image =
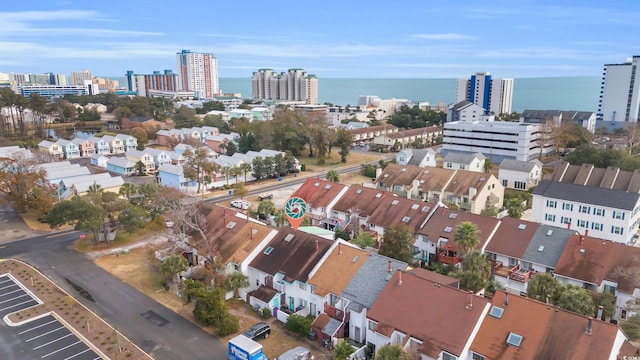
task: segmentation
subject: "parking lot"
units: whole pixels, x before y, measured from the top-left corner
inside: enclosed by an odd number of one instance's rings
[[[60,360],[77,360],[100,359],[99,355],[92,350],[69,329],[50,313],[17,326],[8,326],[3,319],[0,329],[0,359],[28,360],[35,359]],[[24,288],[9,274],[0,275],[0,319],[11,313],[22,311],[41,304],[40,300]]]

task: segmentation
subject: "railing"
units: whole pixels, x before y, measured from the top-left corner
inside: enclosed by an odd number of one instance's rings
[[[456,256],[450,256],[446,255],[446,252],[440,252],[438,256],[438,262],[454,266],[460,263],[460,258]]]
[[[273,289],[277,290],[278,292],[283,293],[285,292],[284,288],[284,284],[280,283],[276,281],[274,281],[272,285]]]
[[[335,319],[340,321],[349,322],[349,313],[347,313],[345,318],[345,312],[327,303],[324,303],[324,312],[329,316]]]
[[[522,270],[519,264],[511,268],[505,268],[501,262],[492,261],[494,268],[494,273],[495,275],[507,278],[507,277],[511,280],[517,281],[523,283],[525,283],[531,279],[535,275],[533,271],[527,270]]]

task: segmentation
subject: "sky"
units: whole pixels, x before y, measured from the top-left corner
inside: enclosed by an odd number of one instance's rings
[[[220,77],[249,78],[256,69],[267,68],[282,71],[292,68],[302,68],[320,78],[459,78],[486,71],[497,77],[601,76],[604,63],[621,63],[640,52],[640,4],[635,0],[602,1],[540,0],[471,1],[387,0],[327,0],[315,2],[291,1],[139,0],[75,1],[40,0],[18,1],[6,0],[0,10],[0,73],[67,73],[87,69],[95,75],[123,77],[127,69],[142,74],[165,69],[176,70],[176,53],[183,49],[216,54]]]

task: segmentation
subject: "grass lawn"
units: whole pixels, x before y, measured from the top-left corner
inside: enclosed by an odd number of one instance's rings
[[[307,171],[319,171],[328,170],[342,166],[347,166],[367,162],[378,161],[382,156],[381,154],[373,153],[365,153],[367,154],[350,152],[347,156],[347,163],[341,163],[341,157],[339,153],[340,149],[337,147],[333,147],[332,150],[331,155],[322,159],[315,157],[309,157],[308,152],[309,154],[308,148],[303,149],[301,155],[297,158],[301,164],[305,164]],[[324,160],[324,164],[320,163]]]
[[[129,244],[153,233],[161,231],[165,229],[165,225],[159,217],[157,221],[150,222],[144,227],[132,233],[128,233],[121,229],[118,230],[115,240],[111,242],[102,242],[96,244],[91,234],[89,234],[83,239],[78,240],[75,244],[75,250],[79,252],[88,252],[105,250],[122,246]]]
[[[31,211],[26,213],[19,213],[19,214],[30,229],[37,231],[52,231],[49,225],[39,221],[35,212]],[[69,225],[64,225],[57,229],[59,231],[70,230],[74,228]]]

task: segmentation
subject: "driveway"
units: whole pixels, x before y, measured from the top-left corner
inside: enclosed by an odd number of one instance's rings
[[[28,227],[19,215],[11,206],[8,202],[7,204],[0,204],[0,244],[13,241],[27,238],[42,234],[42,232],[35,231]]]

